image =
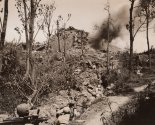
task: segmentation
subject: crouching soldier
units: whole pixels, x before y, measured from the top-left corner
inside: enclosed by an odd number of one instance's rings
[[[28,103],[24,103],[17,105],[16,112],[19,117],[22,117],[29,116],[29,112],[33,107],[33,105],[29,99],[27,102]]]

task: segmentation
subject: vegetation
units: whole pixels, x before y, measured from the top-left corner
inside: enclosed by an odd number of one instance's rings
[[[119,48],[111,46],[111,41],[120,36],[122,25],[120,24],[115,24],[115,20],[113,20],[110,10],[110,4],[108,1],[105,9],[108,14],[107,20],[103,24],[102,26],[98,28],[99,32],[94,39],[88,39],[88,33],[83,30],[79,30],[71,26],[67,28],[67,24],[71,17],[69,13],[65,22],[62,16],[57,17],[55,23],[52,22],[55,10],[56,12],[55,2],[50,5],[41,4],[41,0],[24,0],[16,1],[16,6],[23,28],[16,27],[15,30],[20,34],[19,42],[23,31],[26,32],[24,36],[26,45],[26,51],[25,51],[22,43],[10,43],[5,42],[5,37],[7,25],[8,9],[8,0],[5,0],[3,23],[0,17],[1,28],[0,29],[1,36],[0,43],[1,54],[0,59],[0,89],[2,90],[0,93],[0,111],[4,110],[10,113],[14,113],[14,108],[21,102],[31,101],[34,105],[38,106],[45,98],[49,98],[50,94],[58,96],[63,89],[69,93],[70,89],[80,93],[82,93],[82,89],[89,88],[95,88],[103,82],[101,78],[103,74],[107,82],[106,86],[104,89],[105,95],[113,95],[131,93],[133,92],[133,87],[137,86],[140,84],[149,84],[153,81],[149,81],[146,77],[142,77],[144,74],[149,76],[153,74],[155,71],[147,68],[150,67],[155,67],[155,50],[152,46],[150,50],[149,35],[149,24],[154,18],[154,1],[151,1],[146,4],[143,0],[140,2],[140,6],[135,6],[136,0],[130,0],[130,5],[129,16],[130,14],[129,22],[126,26],[130,34],[130,51],[119,52]],[[134,40],[137,34],[139,33],[142,26],[146,26],[148,51],[140,54],[133,52],[134,44]],[[42,30],[47,38],[45,44],[37,45],[36,38],[38,34],[38,32]],[[100,49],[100,47],[105,45],[107,43],[106,49]],[[146,54],[149,54],[149,62],[145,61],[147,60]],[[138,8],[138,14],[135,14],[134,9]],[[114,85],[114,87],[107,90],[110,85]],[[136,20],[140,21],[138,25],[136,25]],[[137,73],[141,67],[140,74]],[[95,52],[91,47],[96,48]],[[85,85],[86,81],[90,86]],[[96,95],[95,95],[91,96],[96,98]],[[54,30],[54,26],[57,28]],[[100,42],[104,43],[101,45]]]

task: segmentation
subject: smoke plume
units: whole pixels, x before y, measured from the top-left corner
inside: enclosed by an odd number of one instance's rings
[[[110,19],[111,17],[110,22],[108,27],[108,18],[105,20],[104,21],[100,27],[97,33],[94,38],[91,39],[91,46],[95,49],[99,49],[103,47],[102,42],[106,43],[106,42],[111,42],[118,37],[122,37],[121,36],[126,28],[125,28],[127,23],[128,25],[129,11],[129,6],[127,5],[122,6],[124,7],[118,8],[120,9],[116,12],[110,13],[111,14]],[[109,33],[109,41],[108,40],[108,31]]]

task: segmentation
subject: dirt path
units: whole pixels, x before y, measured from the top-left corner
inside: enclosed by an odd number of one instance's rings
[[[112,113],[119,111],[121,107],[129,103],[131,100],[133,96],[132,95],[130,96],[115,96],[105,97],[101,99],[96,103],[95,103],[82,115],[82,119],[86,121],[85,122],[84,125],[103,125],[103,123],[101,119],[102,115],[105,119],[109,119],[112,118]],[[137,87],[133,88],[134,92],[137,93],[144,91],[145,91],[145,90],[148,85],[144,85]]]
[[[112,97],[107,97],[106,99],[104,98],[99,101],[101,102],[98,102],[92,105],[88,110],[87,112],[82,115],[82,119],[86,121],[85,122],[84,125],[103,125],[101,118],[101,116],[105,115],[103,116],[107,119],[109,119],[111,116],[112,112],[115,112],[120,109],[118,108],[128,103],[129,102],[131,97],[129,96],[110,96]]]

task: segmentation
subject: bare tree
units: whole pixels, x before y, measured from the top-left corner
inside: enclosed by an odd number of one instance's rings
[[[60,25],[59,27],[60,23],[59,25],[59,20],[56,21],[57,27],[57,32],[58,44],[58,51],[61,52],[60,37]]]
[[[64,43],[63,47],[64,61],[65,63],[66,57],[66,40],[68,37],[68,35],[66,33],[66,26],[71,17],[71,14],[68,14],[67,19],[68,20],[62,21],[64,20],[62,16],[61,15],[57,18],[59,18],[57,21],[59,25],[61,22],[62,26],[61,28],[59,27],[61,29],[58,30],[57,28],[57,34],[62,36],[63,41]],[[60,38],[59,39],[60,41]],[[60,46],[60,43],[59,44]],[[59,48],[60,48],[60,47],[59,46]]]
[[[133,12],[135,0],[130,0],[131,4],[130,9],[130,14],[129,25],[130,39],[130,59],[129,66],[129,70],[132,71],[132,62],[133,58],[132,60],[133,56],[133,44],[134,40],[133,29]]]
[[[145,19],[146,17],[146,37],[147,41],[148,51],[149,64],[149,68],[151,68],[151,56],[150,49],[149,34],[149,26],[150,22],[154,19],[155,13],[155,0],[150,0],[144,1],[146,0],[140,0],[141,14],[142,17],[143,15]]]
[[[98,32],[95,38],[92,39],[90,43],[91,43],[93,48],[98,49],[103,47],[104,46],[106,45],[102,42],[104,41],[107,45],[106,44],[107,49],[106,47],[107,57],[106,67],[107,69],[107,73],[109,73],[110,68],[109,63],[110,65],[110,58],[109,60],[110,53],[109,49],[110,47],[110,43],[111,43],[113,39],[118,37],[121,30],[121,26],[122,28],[121,24],[117,23],[119,24],[116,24],[111,16],[110,9],[110,4],[108,0],[107,1],[107,3],[105,8],[104,8],[107,12],[108,16],[106,20],[103,22],[102,26],[98,27],[97,24],[94,28],[98,30]],[[99,31],[98,29],[99,27]]]
[[[112,39],[110,37],[110,24],[112,24],[112,21],[110,11],[110,5],[109,0],[107,0],[107,3],[105,9],[106,10],[108,14],[107,25],[107,73],[109,73],[109,69],[110,71],[109,66],[110,62],[109,57],[109,49],[110,43]]]
[[[82,29],[81,34],[81,57],[85,56],[84,55],[84,31]]]
[[[134,9],[138,9],[136,8],[140,6],[136,6],[135,8],[135,4],[136,0],[129,0],[131,4],[130,3],[129,16],[129,25],[127,25],[127,29],[129,29],[130,37],[130,56],[129,65],[130,75],[133,69],[133,63],[132,65],[133,59],[133,46],[134,40],[137,34],[144,24],[145,24],[146,20],[145,18],[142,22],[141,19],[141,17],[140,19],[138,14],[137,16],[134,12]],[[136,28],[135,25],[135,21],[137,17],[141,20],[139,21],[140,23]]]
[[[42,17],[42,22],[40,26],[39,27],[38,32],[41,27],[46,36],[47,40],[47,45],[46,49],[48,50],[49,46],[49,43],[54,30],[53,27],[53,22],[52,24],[53,19],[52,21],[54,10],[55,12],[56,6],[55,8],[55,3],[53,3],[49,5],[43,4],[41,4],[39,8],[39,16],[40,14],[43,18]]]
[[[20,1],[17,1],[16,7],[17,7],[19,14],[20,20],[21,20],[24,27],[26,42],[26,69],[25,78],[30,82],[32,87],[31,87],[33,91],[32,95],[30,96],[30,100],[35,97],[37,93],[39,90],[35,84],[35,71],[34,62],[32,56],[32,45],[34,41],[34,25],[35,19],[37,16],[36,11],[37,13],[37,9],[41,0],[24,0]]]

